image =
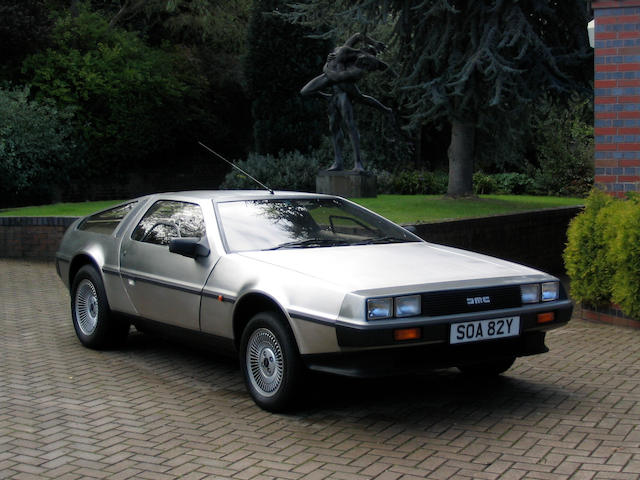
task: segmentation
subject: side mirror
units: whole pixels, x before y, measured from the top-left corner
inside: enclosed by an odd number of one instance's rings
[[[417,228],[413,225],[406,225],[402,227],[404,228],[404,229],[415,235],[417,235]]]
[[[204,241],[197,237],[185,237],[183,238],[172,238],[169,244],[169,251],[181,255],[191,258],[207,257],[210,253],[210,249],[206,244],[206,240]]]

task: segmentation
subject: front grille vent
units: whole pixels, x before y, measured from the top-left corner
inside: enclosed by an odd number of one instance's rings
[[[515,308],[521,306],[521,295],[519,285],[507,286],[441,291],[425,293],[421,294],[422,300],[422,315],[427,316],[435,316],[470,313],[484,311],[508,308]]]

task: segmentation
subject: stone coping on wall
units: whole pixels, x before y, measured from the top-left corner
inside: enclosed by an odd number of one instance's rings
[[[67,216],[30,217],[4,217],[0,216],[0,226],[63,226],[67,228],[79,217]]]
[[[603,307],[598,307],[582,304],[578,304],[576,307],[576,312],[582,319],[590,321],[605,323],[618,326],[631,328],[640,329],[640,320],[626,316],[621,310],[614,305]]]

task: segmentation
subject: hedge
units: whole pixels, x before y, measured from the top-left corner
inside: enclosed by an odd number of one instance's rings
[[[584,212],[573,219],[568,230],[568,243],[564,253],[565,266],[571,281],[572,296],[575,300],[596,306],[601,306],[611,303],[617,304],[623,313],[633,318],[640,319],[640,195],[629,195],[627,199],[615,199],[600,191],[594,190],[588,198]]]

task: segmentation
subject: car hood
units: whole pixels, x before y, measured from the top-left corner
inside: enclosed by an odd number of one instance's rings
[[[441,284],[482,280],[486,286],[488,279],[494,279],[496,284],[511,283],[530,280],[534,277],[542,276],[552,278],[542,272],[510,262],[471,252],[424,242],[409,243],[333,247],[325,248],[300,248],[271,251],[245,252],[240,255],[335,284],[351,291],[383,288],[404,287],[412,285]]]

